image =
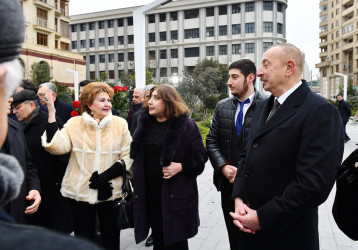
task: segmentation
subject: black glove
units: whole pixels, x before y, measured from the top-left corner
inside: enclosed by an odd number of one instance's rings
[[[112,192],[113,188],[108,182],[106,186],[105,184],[105,186],[100,188],[99,190],[98,188],[98,197],[97,195],[98,200],[104,201],[108,199],[112,196]]]
[[[106,186],[107,185],[109,185],[108,181],[122,175],[123,171],[123,165],[119,162],[117,162],[114,164],[108,169],[99,175],[97,171],[96,171],[93,173],[89,181],[92,182],[89,184],[89,188],[94,189],[99,189]]]

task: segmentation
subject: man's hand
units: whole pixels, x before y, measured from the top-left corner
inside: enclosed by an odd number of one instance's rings
[[[26,200],[31,201],[32,201],[32,204],[25,209],[25,214],[31,214],[35,213],[38,209],[39,206],[41,202],[41,197],[40,193],[36,190],[33,190],[29,191],[28,196],[26,196]]]
[[[235,166],[229,165],[223,165],[221,168],[221,170],[224,176],[228,179],[230,183],[233,183],[234,182],[237,171],[237,168]]]
[[[56,113],[56,109],[55,109],[54,105],[53,90],[52,92],[49,88],[46,92],[44,99],[45,99],[47,108],[48,108],[48,121],[49,123],[56,122],[56,118],[55,117]]]
[[[165,167],[162,168],[163,174],[164,175],[163,178],[165,179],[169,179],[176,175],[178,173],[182,171],[182,165],[181,163],[171,162],[171,164],[169,166]]]
[[[256,210],[250,209],[247,205],[243,203],[242,199],[237,197],[236,199],[235,197],[235,213],[230,213],[234,220],[234,224],[243,232],[255,234],[257,230],[260,230],[260,228]]]

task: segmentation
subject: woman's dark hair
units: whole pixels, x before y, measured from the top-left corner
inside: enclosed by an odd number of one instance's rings
[[[111,100],[113,98],[114,92],[112,88],[108,85],[106,83],[100,82],[93,82],[86,85],[83,90],[80,97],[80,107],[82,112],[86,112],[91,115],[91,109],[87,106],[92,104],[96,95],[102,92],[104,92],[108,94]]]
[[[167,119],[168,118],[172,116],[177,117],[185,115],[188,115],[190,111],[186,104],[180,95],[176,90],[175,88],[167,84],[162,84],[160,85],[154,86],[150,91],[150,98],[152,97],[152,93],[156,90],[159,97],[166,105],[165,112],[164,110],[164,115]],[[143,106],[144,108],[148,108],[149,107],[148,102],[149,101],[146,101]]]

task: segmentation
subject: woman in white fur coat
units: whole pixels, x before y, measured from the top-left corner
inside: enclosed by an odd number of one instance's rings
[[[111,100],[113,96],[113,89],[104,83],[94,82],[86,85],[80,97],[82,116],[72,117],[60,131],[55,122],[55,110],[50,89],[46,96],[49,113],[47,129],[42,138],[42,143],[46,150],[52,154],[59,155],[71,152],[71,156],[62,183],[61,192],[63,196],[69,198],[73,216],[75,236],[85,237],[94,240],[95,236],[95,219],[97,211],[101,235],[106,249],[119,249],[119,232],[114,223],[114,214],[112,206],[113,200],[120,197],[122,182],[123,167],[119,160],[125,160],[127,173],[131,173],[132,161],[129,157],[131,138],[127,123],[123,118],[112,116],[111,111]]]

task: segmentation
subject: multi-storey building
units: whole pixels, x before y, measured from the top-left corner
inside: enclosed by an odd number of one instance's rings
[[[206,58],[212,58],[224,64],[243,58],[248,58],[259,64],[263,53],[273,44],[285,42],[285,32],[287,0],[264,1],[228,0],[217,1],[211,0],[183,0],[170,3],[150,12],[146,16],[146,41],[146,66],[153,70],[157,82],[169,81],[171,75],[181,75],[184,69],[191,70],[200,61]],[[133,12],[137,7],[132,7],[71,16],[71,51],[84,53],[87,63],[87,79],[100,78],[101,72],[106,72],[110,83],[117,83],[122,73],[134,70],[134,53]]]
[[[68,0],[21,0],[21,4],[24,12],[26,31],[26,36],[20,58],[25,68],[25,78],[30,80],[31,65],[35,62],[39,62],[48,63],[51,68],[51,76],[61,84],[66,84],[73,85],[74,80],[73,73],[66,70],[67,69],[73,70],[79,72],[79,78],[85,78],[86,67],[86,63],[81,54],[70,51],[70,19],[68,11]]]
[[[320,0],[320,31],[319,36],[321,40],[319,45],[321,50],[320,55],[319,54],[321,62],[315,65],[320,70],[321,88],[321,95],[329,99],[335,99],[340,90],[340,88],[343,84],[343,78],[335,74],[336,73],[347,75],[352,79],[354,84],[358,85],[358,1],[354,0]]]

